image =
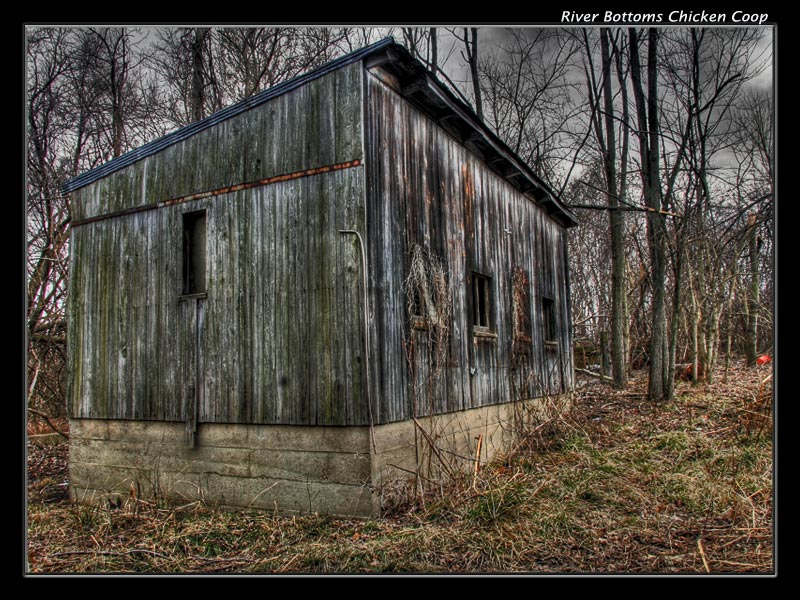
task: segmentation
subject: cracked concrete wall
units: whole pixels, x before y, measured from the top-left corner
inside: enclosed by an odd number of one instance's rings
[[[510,451],[522,431],[529,430],[538,423],[562,413],[567,409],[570,401],[568,396],[526,400],[419,418],[415,421],[404,421],[375,427],[375,446],[372,459],[372,478],[377,488],[401,484],[418,472],[425,479],[436,480],[448,471],[459,469],[473,469],[477,459],[482,467],[502,454]],[[478,455],[478,439],[482,444]]]
[[[73,419],[71,424],[70,474],[72,498],[84,502],[96,502],[108,498],[128,498],[132,492],[143,497],[158,497],[187,502],[198,500],[225,507],[275,510],[286,514],[316,512],[338,515],[368,516],[372,513],[371,476],[368,428],[200,424],[196,448],[186,448],[183,423]]]

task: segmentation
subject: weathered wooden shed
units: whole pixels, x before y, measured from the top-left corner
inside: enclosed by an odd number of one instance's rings
[[[542,405],[536,398],[563,398],[573,385],[566,230],[576,219],[547,186],[403,47],[388,38],[258,94],[70,180],[63,189],[72,195],[68,410],[71,418],[70,478],[73,498],[84,501],[131,493],[204,500],[226,506],[369,516],[379,511],[381,493],[423,469],[430,475],[441,460],[485,461],[509,442],[519,410]]]

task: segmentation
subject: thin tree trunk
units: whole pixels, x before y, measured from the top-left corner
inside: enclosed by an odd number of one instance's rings
[[[625,329],[628,323],[626,312],[626,296],[624,234],[624,213],[618,210],[608,210],[611,250],[612,310],[611,328],[612,340],[612,370],[615,388],[623,388],[627,381],[627,366],[625,344]],[[611,62],[609,40],[609,29],[603,29],[600,36],[603,79],[603,87],[606,140],[604,158],[604,164],[608,190],[607,201],[609,207],[615,209],[619,207],[616,165],[616,144],[613,99],[611,79]]]
[[[712,384],[714,380],[713,375],[717,359],[717,349],[719,345],[719,325],[721,317],[721,308],[718,306],[713,309],[709,319],[709,330],[706,335],[706,340],[707,348],[706,352],[707,358],[704,373],[704,380]]]
[[[649,91],[645,97],[642,85],[641,65],[636,29],[629,29],[631,68],[640,131],[639,137],[644,195],[647,206],[654,209],[647,214],[647,236],[651,260],[652,304],[652,327],[650,347],[649,398],[655,401],[668,398],[669,391],[666,383],[668,363],[667,356],[666,289],[666,226],[661,211],[662,195],[659,167],[659,124],[657,86],[657,62],[658,30],[651,27],[648,31],[647,83]]]
[[[203,62],[203,49],[208,32],[208,28],[196,28],[194,31],[194,37],[192,41],[192,77],[191,100],[192,118],[194,122],[199,121],[205,116],[204,112],[205,100],[205,88]]]
[[[431,27],[429,31],[430,43],[429,41],[430,53],[430,68],[431,72],[435,75],[437,71],[438,67],[438,54],[437,31],[435,27]]]
[[[728,382],[728,373],[730,364],[730,360],[732,348],[733,335],[732,320],[732,316],[733,300],[735,296],[733,292],[733,286],[731,286],[731,290],[728,295],[725,312],[727,325],[727,333],[725,363],[723,379],[724,384]]]
[[[611,359],[609,355],[608,332],[606,331],[600,331],[601,371],[602,375],[607,377],[609,376]]]
[[[622,144],[620,156],[620,163],[621,167],[618,200],[621,204],[626,197],[627,187],[629,144],[629,117],[628,84],[624,74],[622,59],[623,49],[618,47],[613,39],[615,49],[617,77],[622,99]],[[624,363],[624,383],[626,383],[630,364],[630,325],[626,276],[628,268],[624,242],[626,219],[625,215],[621,212],[618,224],[619,229],[618,233],[612,232],[612,241],[617,235],[622,248],[618,260],[621,264],[622,293],[619,299],[620,304],[619,311],[623,318],[622,335],[622,359]]]
[[[679,321],[678,317],[681,307],[681,295],[683,263],[683,254],[681,249],[679,249],[675,277],[675,283],[673,291],[673,317],[670,326],[669,344],[667,358],[667,375],[665,379],[666,391],[666,395],[669,399],[674,396],[675,368],[679,327]]]
[[[756,213],[748,214],[747,227],[747,235],[749,250],[749,264],[750,288],[747,303],[746,360],[748,366],[754,365],[757,358],[758,312],[760,281],[758,267],[758,246]]]
[[[483,121],[483,114],[481,93],[478,72],[478,29],[474,27],[468,30],[465,28],[465,36],[464,40],[467,52],[467,57],[470,70],[473,88],[475,107],[476,112],[479,118]]]
[[[688,272],[689,289],[691,301],[690,312],[688,318],[691,322],[691,350],[692,378],[693,382],[697,382],[700,363],[700,355],[701,351],[699,341],[701,327],[703,319],[703,310],[701,305],[698,300],[700,285],[696,283],[696,278],[693,274],[691,267]]]
[[[695,301],[694,306],[694,313],[692,317],[692,380],[696,383],[698,379],[698,375],[700,367],[700,357],[701,353],[700,344],[702,312]]]

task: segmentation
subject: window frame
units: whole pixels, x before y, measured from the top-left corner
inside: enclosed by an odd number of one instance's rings
[[[497,336],[493,326],[494,311],[494,296],[491,276],[483,272],[476,271],[472,271],[470,285],[471,303],[472,311],[471,320],[473,336],[496,338]]]
[[[543,293],[541,296],[542,330],[542,338],[546,347],[551,348],[557,348],[559,344],[558,339],[558,331],[556,313],[556,303],[554,298]]]
[[[181,298],[207,297],[208,287],[208,221],[206,209],[183,212],[181,216],[182,227],[181,232]],[[202,255],[202,263],[197,262],[197,258]]]

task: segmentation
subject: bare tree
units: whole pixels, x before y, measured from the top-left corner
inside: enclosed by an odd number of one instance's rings
[[[134,110],[135,99],[132,89],[131,73],[134,65],[131,37],[131,31],[123,28],[92,28],[87,31],[91,41],[96,42],[91,49],[95,80],[95,84],[103,92],[98,98],[104,105],[98,113],[98,118],[110,118],[110,125],[104,128],[108,135],[113,157],[121,156],[124,147],[128,145],[128,112]]]
[[[733,109],[746,83],[764,67],[755,52],[761,34],[755,29],[739,28],[727,30],[693,29],[670,32],[664,39],[670,47],[670,59],[665,70],[667,87],[674,100],[673,123],[664,127],[676,137],[681,130],[686,132],[685,174],[678,178],[684,190],[682,203],[677,193],[669,193],[666,198],[673,209],[683,214],[683,218],[674,222],[673,247],[675,286],[670,355],[673,364],[677,340],[677,315],[680,309],[680,282],[685,270],[689,281],[691,334],[693,377],[712,379],[717,359],[722,315],[729,303],[730,286],[742,246],[739,229],[720,231],[720,216],[726,213],[730,194],[718,175],[738,137],[731,120]]]
[[[572,317],[576,347],[576,357],[593,364],[597,360],[596,350],[601,332],[606,330],[611,314],[610,239],[608,233],[608,223],[603,211],[575,208],[581,226],[569,230],[570,281]],[[597,194],[596,188],[602,188],[605,182],[602,162],[598,160],[583,171],[580,179],[572,180],[562,198],[571,205],[587,206],[594,205]]]
[[[460,38],[464,45],[464,52],[461,53],[469,68],[472,84],[473,100],[474,106],[477,116],[482,120],[484,119],[483,112],[481,89],[479,74],[478,35],[478,30],[475,26],[470,28],[463,28],[463,38]]]
[[[207,81],[210,79],[207,74],[209,70],[205,68],[205,49],[209,35],[209,28],[196,28],[188,35],[191,35],[191,53],[192,57],[191,68],[191,106],[192,116],[194,121],[199,121],[205,116],[206,92]]]
[[[499,43],[494,52],[486,52],[480,64],[480,79],[486,120],[504,142],[556,189],[563,189],[566,183],[567,171],[564,166],[574,152],[575,138],[570,126],[585,109],[573,94],[576,84],[568,79],[572,59],[578,48],[573,38],[560,29],[538,29],[509,30],[507,41]]]
[[[642,185],[646,206],[652,210],[648,213],[647,236],[650,253],[653,302],[648,396],[652,400],[666,399],[671,374],[668,370],[666,319],[666,244],[667,232],[664,216],[661,212],[663,195],[660,177],[660,139],[658,83],[658,47],[659,31],[651,27],[647,32],[647,62],[646,66],[647,86],[646,95],[642,83],[643,70],[640,55],[638,31],[632,27],[629,31],[629,45],[631,73],[638,123],[638,134]]]
[[[348,34],[347,30],[326,28],[222,28],[217,31],[224,67],[225,86],[229,91],[229,101],[242,99],[330,60],[344,50]]]
[[[156,30],[152,53],[148,57],[150,67],[157,78],[163,91],[163,98],[155,113],[174,127],[179,127],[201,119],[224,106],[226,101],[225,90],[222,80],[220,53],[215,30],[208,28],[166,28]]]
[[[735,136],[734,153],[737,163],[735,184],[740,194],[739,200],[750,212],[747,217],[746,234],[748,245],[748,271],[749,283],[745,306],[746,323],[745,350],[747,363],[751,365],[755,363],[759,349],[759,320],[761,309],[760,251],[764,240],[769,240],[771,235],[759,235],[759,228],[767,229],[771,221],[774,189],[774,112],[771,95],[762,91],[754,91],[743,95],[733,114],[733,131]]]
[[[628,323],[626,273],[627,269],[624,242],[625,213],[620,209],[625,201],[628,155],[628,112],[626,75],[622,65],[622,53],[618,47],[619,29],[613,38],[610,29],[600,29],[601,80],[597,82],[592,56],[593,52],[588,32],[584,29],[584,43],[588,65],[587,74],[587,85],[593,109],[591,113],[593,128],[602,159],[607,200],[611,257],[611,357],[614,386],[621,388],[627,383],[627,353]],[[616,125],[615,95],[612,89],[613,81],[612,68],[612,46],[615,61],[621,107],[620,126]],[[622,141],[618,159],[617,128],[621,129]],[[619,159],[620,172],[616,171]],[[602,111],[599,110],[602,95]]]
[[[66,199],[59,194],[59,187],[64,178],[70,174],[69,167],[75,165],[75,161],[65,160],[64,153],[69,148],[64,144],[71,122],[70,115],[63,111],[70,97],[70,89],[66,82],[71,69],[71,41],[67,31],[62,29],[34,29],[27,34],[27,131],[28,153],[26,186],[27,190],[27,333],[29,346],[28,367],[28,402],[54,414],[63,412],[63,375],[66,366],[65,343],[66,325],[64,309],[67,277],[67,249],[69,213]]]
[[[434,76],[437,72],[438,68],[438,48],[437,31],[435,27],[431,27],[429,30],[429,36],[430,58],[429,67]]]

